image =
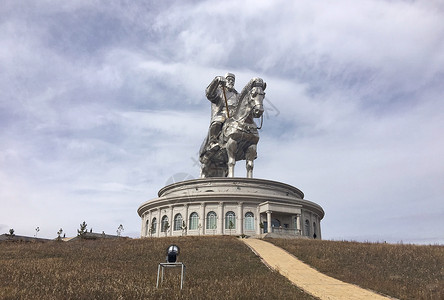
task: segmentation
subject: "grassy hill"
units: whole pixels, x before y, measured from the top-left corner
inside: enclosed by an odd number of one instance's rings
[[[302,239],[296,240],[273,239],[266,240],[286,250],[300,259],[323,273],[344,281],[394,297],[402,299],[444,299],[444,246],[429,246],[376,243],[366,243],[331,241],[309,240]]]
[[[59,299],[76,298],[91,299],[236,299],[240,298],[259,299],[313,299],[276,272],[272,272],[241,242],[232,236],[217,237],[191,237],[148,239],[131,239],[40,243],[0,242],[0,299]],[[302,240],[269,239],[274,243],[325,273],[345,281],[402,299],[444,299],[444,246],[421,246]],[[156,289],[157,264],[165,260],[165,249],[172,243],[179,245],[181,252],[179,259],[187,265],[184,290],[179,290],[179,270],[166,270],[164,283],[161,288]]]
[[[37,243],[16,243],[6,242],[0,243],[0,299],[65,299],[69,298],[82,299],[234,299],[242,298],[257,299],[314,299],[293,285],[285,278],[269,270],[252,252],[246,245],[235,238],[227,237],[191,237],[129,240],[131,239],[61,242]],[[186,277],[183,291],[179,290],[179,268],[166,270],[164,283],[161,288],[156,289],[157,266],[159,262],[165,262],[165,250],[172,243],[177,244],[181,249],[179,260],[186,264]]]

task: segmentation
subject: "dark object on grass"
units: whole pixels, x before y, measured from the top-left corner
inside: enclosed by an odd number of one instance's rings
[[[168,263],[175,263],[177,260],[177,256],[178,256],[180,251],[179,247],[175,245],[172,245],[168,247],[167,251],[167,255],[166,259]]]

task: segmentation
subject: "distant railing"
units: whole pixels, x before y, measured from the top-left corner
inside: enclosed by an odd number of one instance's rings
[[[271,228],[273,233],[277,233],[291,235],[301,235],[301,230],[299,229],[293,228],[277,227],[273,227]]]

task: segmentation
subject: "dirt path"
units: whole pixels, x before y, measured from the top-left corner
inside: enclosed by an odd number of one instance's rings
[[[305,264],[284,250],[272,244],[259,239],[251,239],[242,239],[246,244],[270,266],[285,276],[296,285],[311,294],[322,299],[391,299],[351,284],[346,283],[323,274]]]

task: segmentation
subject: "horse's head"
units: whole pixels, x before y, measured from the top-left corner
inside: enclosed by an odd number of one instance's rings
[[[263,102],[265,95],[264,91],[266,87],[266,83],[260,78],[255,77],[251,79],[249,83],[245,86],[239,96],[239,101],[235,112],[233,116],[236,121],[240,121],[250,123],[254,123],[253,118],[258,118],[262,116],[264,111]]]
[[[257,118],[261,117],[264,111],[263,102],[264,96],[265,98],[265,93],[264,91],[266,87],[266,83],[260,78],[254,78],[252,83],[252,87],[249,94],[249,101],[251,102],[253,117]]]

